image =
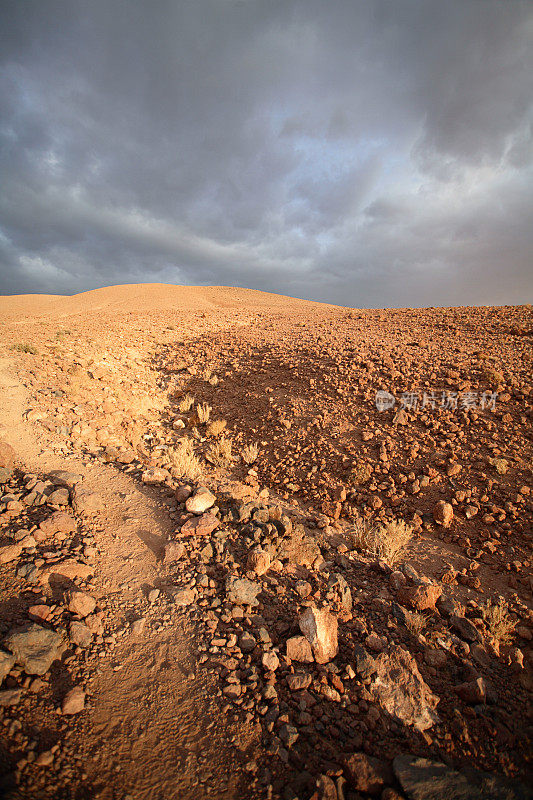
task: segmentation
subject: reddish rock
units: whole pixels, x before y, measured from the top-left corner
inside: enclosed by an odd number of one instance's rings
[[[435,710],[439,699],[424,681],[418,669],[417,663],[411,654],[398,646],[394,646],[389,654],[383,653],[375,659],[376,677],[370,688],[371,692],[385,710],[405,724],[423,731],[431,727],[438,719]]]
[[[427,583],[423,583],[418,585],[401,589],[398,594],[399,602],[418,611],[431,610],[435,609],[435,604],[442,593],[442,588],[436,584]]]
[[[326,609],[319,609],[308,607],[299,615],[299,625],[302,632],[311,645],[315,659],[320,664],[326,663],[336,657],[338,650],[338,625],[336,617]]]
[[[486,699],[487,690],[485,682],[481,676],[476,679],[471,681],[468,681],[455,687],[455,691],[461,699],[470,704],[477,704],[484,703]]]
[[[192,490],[191,486],[187,485],[184,485],[177,487],[174,494],[175,498],[178,503],[183,503],[192,495]]]
[[[3,439],[0,442],[0,467],[11,469],[13,466],[16,456],[14,448]]]
[[[450,527],[454,514],[452,505],[442,500],[439,500],[433,510],[433,517],[436,523],[446,528]]]
[[[345,757],[344,764],[345,770],[350,782],[352,788],[358,791],[374,796],[379,795],[386,786],[394,781],[393,775],[391,770],[387,763],[379,759],[369,756],[364,753],[354,753]]]
[[[11,544],[0,547],[0,564],[6,564],[17,559],[20,555],[22,551],[22,546],[19,544]]]
[[[247,560],[247,570],[254,572],[259,576],[265,574],[269,569],[271,562],[271,558],[269,554],[260,547],[255,547],[249,552]]]
[[[199,515],[204,513],[215,504],[216,498],[214,494],[206,487],[199,487],[185,502],[186,511]]]
[[[90,576],[94,574],[94,569],[87,565],[79,562],[74,559],[66,559],[65,561],[48,566],[43,569],[39,577],[39,583],[43,584],[49,581],[52,576],[57,576],[71,580],[80,579],[87,580]]]
[[[37,622],[46,622],[50,620],[52,615],[51,608],[47,605],[41,604],[36,605],[28,607],[28,615],[31,620]]]
[[[62,713],[65,715],[72,715],[81,712],[85,707],[85,693],[80,686],[76,686],[68,692],[63,699],[62,704]]]
[[[82,617],[86,617],[93,612],[96,606],[96,602],[93,597],[86,593],[81,591],[74,591],[70,593],[69,599],[68,610],[73,613],[77,614]]]
[[[163,560],[164,564],[174,563],[181,559],[185,555],[186,551],[185,547],[182,542],[174,541],[174,540],[167,543],[164,549]]]
[[[53,535],[57,533],[63,533],[68,534],[77,530],[77,526],[76,521],[70,512],[57,511],[40,524],[39,529],[45,536]]]
[[[205,513],[198,517],[194,517],[188,520],[182,525],[180,533],[184,536],[197,535],[208,536],[220,525],[220,521],[217,517],[210,513]]]
[[[287,640],[286,647],[287,657],[292,661],[297,661],[303,663],[309,663],[314,661],[311,645],[305,636],[296,636]]]

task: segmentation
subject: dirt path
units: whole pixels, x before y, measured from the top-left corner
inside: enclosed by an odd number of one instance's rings
[[[71,724],[68,750],[83,767],[83,786],[72,787],[72,797],[86,798],[151,800],[205,796],[230,799],[242,796],[246,778],[245,765],[252,759],[256,736],[250,728],[236,730],[218,711],[215,682],[205,671],[196,677],[195,631],[183,620],[168,617],[163,606],[156,609],[144,631],[124,636],[112,652],[96,662],[93,677],[88,686],[88,710]],[[84,486],[103,497],[105,508],[97,520],[97,545],[100,551],[95,597],[108,613],[127,623],[133,608],[146,608],[146,588],[158,584],[158,551],[173,526],[158,491],[145,488],[113,467],[52,453],[43,434],[23,419],[29,403],[23,385],[13,376],[11,359],[0,360],[0,391],[4,397],[0,414],[0,434],[13,443],[25,469],[41,473],[62,469],[84,474]],[[44,798],[61,797],[53,786],[37,796]],[[246,797],[253,796],[248,786]]]

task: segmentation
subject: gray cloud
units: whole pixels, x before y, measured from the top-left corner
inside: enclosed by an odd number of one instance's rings
[[[425,0],[333,0],[327,3],[316,0],[190,0],[180,3],[26,0],[3,9],[0,88],[0,286],[3,293],[30,292],[70,293],[109,284],[142,281],[241,285],[356,306],[516,303],[531,300],[533,114],[531,108],[533,9],[529,0]]]

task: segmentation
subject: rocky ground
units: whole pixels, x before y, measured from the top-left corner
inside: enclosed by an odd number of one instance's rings
[[[3,793],[12,798],[269,798],[328,800],[531,797],[531,691],[533,687],[532,522],[532,311],[530,307],[368,311],[343,309],[236,290],[154,290],[132,294],[119,287],[81,296],[4,304],[0,449],[0,582],[1,764]]]

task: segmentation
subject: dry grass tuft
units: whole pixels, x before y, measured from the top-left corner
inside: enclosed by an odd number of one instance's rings
[[[394,520],[375,526],[371,525],[365,520],[357,519],[353,535],[354,548],[366,552],[391,565],[395,564],[404,553],[406,548],[412,537],[413,529],[402,520]]]
[[[202,468],[200,462],[194,453],[193,445],[190,439],[184,438],[179,441],[174,449],[169,450],[169,456],[174,472],[181,477],[191,480],[195,480],[202,475]]]
[[[488,600],[481,608],[483,619],[490,635],[494,639],[503,644],[508,643],[512,640],[513,633],[517,623],[510,616],[507,603],[504,600],[500,599],[495,602]]]
[[[428,621],[426,616],[421,613],[404,610],[405,623],[407,628],[412,635],[418,637],[426,626]]]
[[[194,397],[188,393],[178,404],[178,408],[181,413],[185,413],[189,411],[192,407],[194,403]]]
[[[211,436],[218,436],[226,428],[227,422],[223,418],[219,420],[215,420],[210,423],[207,428],[207,434]]]
[[[200,424],[204,424],[208,422],[212,408],[205,402],[197,405],[196,413],[197,413],[198,420]]]
[[[486,380],[494,387],[504,384],[504,375],[500,372],[494,369],[490,368],[486,368],[484,372]]]
[[[258,457],[259,451],[259,446],[257,443],[253,443],[245,446],[242,450],[241,454],[244,462],[250,465],[254,463]]]
[[[372,476],[373,472],[371,465],[366,463],[361,463],[354,466],[351,472],[351,479],[355,485],[362,485],[368,482]]]
[[[232,451],[232,441],[225,437],[221,437],[218,441],[210,446],[206,454],[207,460],[214,465],[222,467],[230,464],[233,460]]]
[[[32,345],[28,343],[17,343],[10,346],[10,350],[20,352],[36,355],[38,354],[38,350]]]

